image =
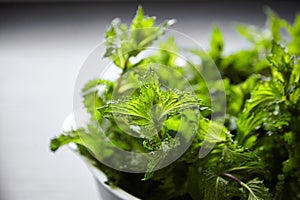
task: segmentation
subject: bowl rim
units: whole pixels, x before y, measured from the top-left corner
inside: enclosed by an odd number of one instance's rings
[[[99,169],[92,165],[91,166],[88,162],[88,167],[91,172],[93,175],[103,187],[111,192],[116,196],[121,199],[128,200],[142,200],[138,198],[129,193],[121,188],[117,186],[115,186],[113,187],[107,184],[106,185],[107,180],[108,180],[106,175]]]

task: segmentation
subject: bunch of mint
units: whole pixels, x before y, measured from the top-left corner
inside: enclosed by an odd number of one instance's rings
[[[158,53],[145,56],[137,62],[132,62],[132,58],[138,57],[161,38],[174,20],[166,21],[160,25],[155,25],[155,17],[147,17],[140,6],[129,28],[118,19],[112,22],[106,33],[106,52],[104,56],[111,59],[122,71],[117,81],[97,79],[89,81],[82,89],[83,101],[86,109],[90,114],[90,123],[85,127],[63,133],[51,140],[50,149],[55,151],[62,146],[71,143],[75,143],[80,154],[88,159],[90,163],[106,174],[109,180],[107,184],[119,186],[139,198],[152,200],[163,199],[181,200],[196,199],[212,200],[239,199],[243,200],[292,199],[300,199],[300,120],[300,63],[298,62],[300,53],[300,15],[298,14],[293,25],[280,18],[272,11],[268,10],[267,26],[262,29],[251,26],[237,25],[238,32],[251,43],[251,47],[228,55],[224,54],[224,41],[221,30],[217,26],[213,29],[210,47],[208,53],[217,66],[222,76],[227,98],[227,110],[225,124],[210,119],[211,115],[218,110],[211,110],[211,103],[208,91],[212,89],[218,92],[219,81],[213,84],[213,88],[207,88],[201,77],[189,63],[179,67],[177,63],[179,48],[172,36],[157,44],[161,49]],[[117,163],[121,156],[114,153],[112,144],[125,151],[143,153],[150,155],[145,173],[130,173],[117,170],[106,165],[102,161],[113,159]],[[187,141],[191,141],[189,146],[183,154],[168,166],[157,170],[161,160],[172,154],[172,150]],[[167,66],[180,75],[188,77],[189,87],[175,77],[171,77],[156,69],[158,64]],[[205,140],[214,140],[215,144],[209,155],[199,159],[199,151]],[[199,71],[208,59],[202,49],[188,49],[190,53],[200,58],[203,62],[196,64]],[[135,162],[139,162],[132,159],[127,162]]]

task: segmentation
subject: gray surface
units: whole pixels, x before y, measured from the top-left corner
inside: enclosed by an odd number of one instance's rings
[[[80,159],[66,148],[62,149],[54,155],[48,149],[49,138],[59,133],[63,121],[72,109],[72,98],[76,77],[82,63],[94,46],[103,41],[103,34],[111,19],[118,16],[128,21],[134,14],[137,4],[89,4],[85,5],[77,4],[32,5],[0,5],[0,12],[0,151],[0,200],[7,200],[96,200],[98,197],[95,183],[88,169]],[[158,4],[153,5],[149,4],[145,5],[146,12],[151,15],[157,15],[158,19],[177,18],[179,22],[174,28],[192,37],[203,46],[207,46],[212,23],[220,23],[225,34],[228,51],[247,44],[233,32],[233,24],[238,21],[263,26],[265,17],[262,11],[262,6],[258,4],[239,5],[223,4],[206,4],[174,4],[170,5]],[[284,4],[275,6],[281,15],[291,20],[298,6]]]

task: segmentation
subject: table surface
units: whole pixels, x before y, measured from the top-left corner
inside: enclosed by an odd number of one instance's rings
[[[82,64],[89,53],[95,46],[103,41],[105,30],[112,19],[118,16],[127,22],[131,19],[135,12],[137,4],[111,4],[107,3],[91,4],[73,4],[0,4],[0,147],[0,200],[94,200],[99,199],[94,179],[79,157],[66,148],[62,148],[55,154],[50,152],[48,146],[50,138],[59,133],[64,119],[72,110],[73,90],[77,76]],[[235,4],[223,4],[214,2],[214,4],[205,1],[201,3],[185,4],[181,3],[167,4],[143,4],[148,15],[156,15],[159,21],[168,18],[176,18],[178,22],[173,28],[184,33],[195,39],[204,48],[208,47],[212,25],[218,23],[225,35],[227,52],[248,45],[246,41],[238,37],[234,30],[234,24],[238,22],[263,26],[265,22],[265,16],[263,12],[263,5],[259,3]],[[273,7],[283,17],[291,21],[297,10],[297,6],[285,3],[284,4],[274,3]]]

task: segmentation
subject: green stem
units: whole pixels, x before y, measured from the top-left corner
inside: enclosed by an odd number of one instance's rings
[[[158,131],[157,133],[160,139],[162,140],[163,139],[161,133],[161,131]]]
[[[126,72],[128,68],[129,63],[129,59],[128,57],[124,63],[124,67],[122,72],[120,76],[117,81],[117,84],[114,91],[114,95],[118,93],[120,88],[123,77],[123,76]]]
[[[126,73],[126,72],[128,68],[129,62],[129,58],[127,58],[124,64],[124,66],[122,74]]]
[[[117,84],[114,90],[114,95],[116,95],[119,91],[121,84],[123,75],[122,77],[122,75],[118,78],[117,83]]]

